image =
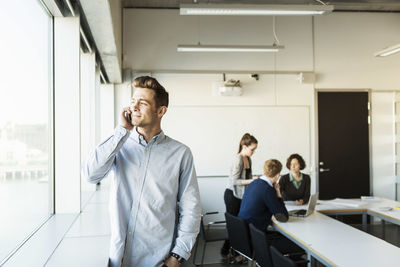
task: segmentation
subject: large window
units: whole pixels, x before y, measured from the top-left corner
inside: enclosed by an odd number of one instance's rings
[[[42,224],[47,220],[52,212],[52,184],[51,163],[52,159],[51,146],[52,140],[51,136],[52,74],[52,19],[47,13],[39,1],[14,0],[3,2],[0,11],[0,49],[1,53],[0,74],[0,226],[0,263]]]

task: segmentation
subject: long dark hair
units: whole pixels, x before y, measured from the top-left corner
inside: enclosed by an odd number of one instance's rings
[[[250,146],[252,144],[258,144],[258,142],[256,138],[248,133],[245,133],[242,137],[239,146],[238,154],[239,153],[242,151],[243,145],[248,146]]]

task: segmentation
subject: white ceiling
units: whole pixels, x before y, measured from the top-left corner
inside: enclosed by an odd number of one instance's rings
[[[200,0],[196,1],[190,0],[122,0],[122,6],[126,8],[179,8],[179,4],[184,3],[192,3],[196,2],[199,3],[242,4],[314,4],[318,5],[321,4],[314,0],[253,0],[249,1],[221,0]],[[389,11],[400,11],[400,0],[337,0],[329,1],[321,0],[326,4],[335,5],[335,10],[342,11],[373,11],[378,12]]]

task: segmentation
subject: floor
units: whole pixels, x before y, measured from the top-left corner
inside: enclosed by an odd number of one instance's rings
[[[251,266],[250,264],[242,265],[237,264],[233,265],[229,265],[225,259],[223,259],[219,253],[220,249],[223,245],[223,241],[221,241],[216,242],[212,242],[207,244],[206,249],[206,253],[204,259],[204,263],[202,263],[208,267],[225,266],[239,266],[237,267],[246,266]],[[183,264],[183,267],[192,267],[200,264],[201,260],[202,251],[203,243],[200,239],[199,243],[195,264],[193,263],[193,258],[191,257],[188,261]],[[192,251],[192,255],[193,257],[193,253]]]
[[[87,198],[87,202],[81,214],[67,214],[52,216],[41,230],[30,239],[3,266],[8,267],[40,266],[53,267],[73,266],[96,267],[107,265],[110,233],[110,225],[108,215],[108,190],[107,186],[102,186]],[[219,253],[223,241],[206,244],[207,246],[204,263],[208,266],[228,266]],[[389,242],[400,247],[400,235],[399,227],[395,225],[386,223],[385,228],[385,239]],[[382,239],[383,235],[381,224],[368,226],[368,232]],[[199,264],[202,252],[202,244],[200,240],[195,264]],[[188,267],[195,266],[191,258],[182,265]],[[357,228],[361,228],[361,225],[352,225]],[[233,265],[236,266],[247,266],[251,263],[247,265]],[[320,264],[316,266],[324,266]]]

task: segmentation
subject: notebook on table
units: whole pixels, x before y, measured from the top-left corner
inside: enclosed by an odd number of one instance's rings
[[[307,209],[302,209],[292,210],[289,212],[289,216],[304,217],[306,217],[310,215],[314,212],[316,204],[317,204],[318,197],[318,193],[316,193],[311,195],[309,200],[308,203]]]

